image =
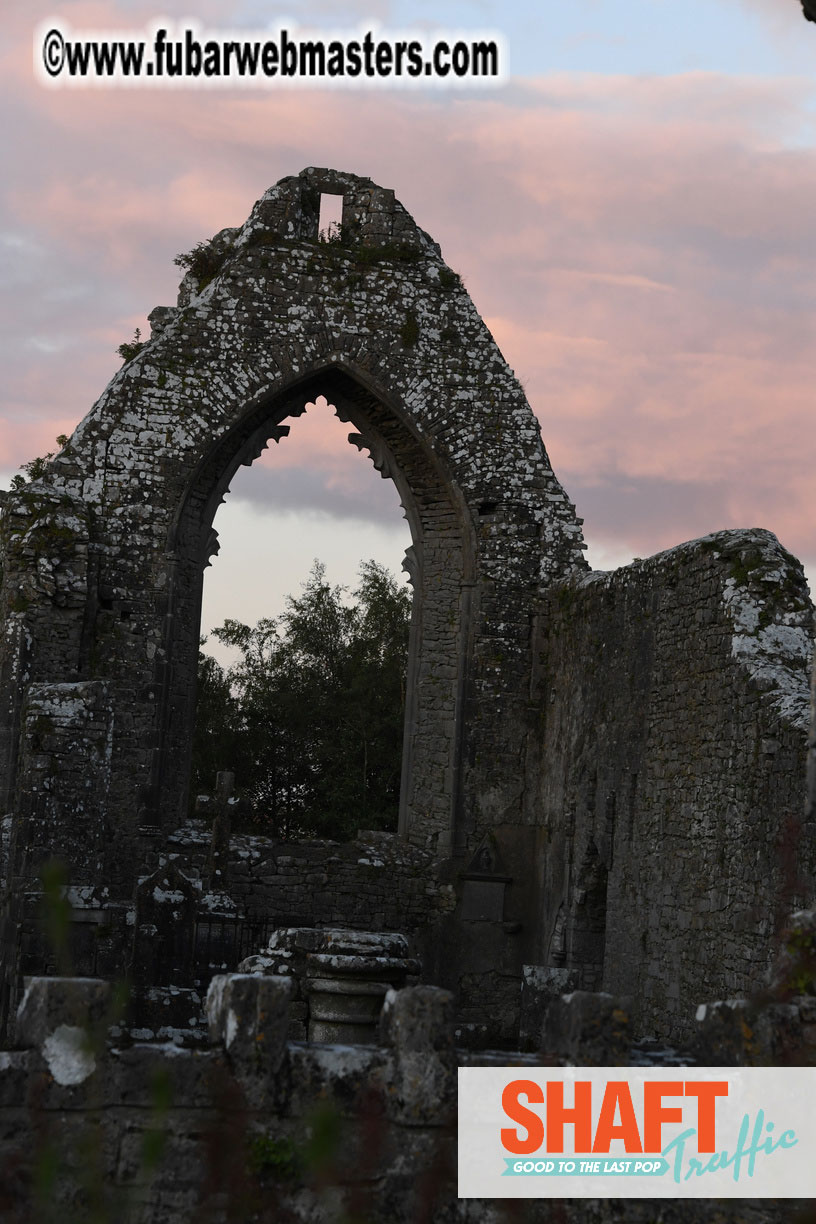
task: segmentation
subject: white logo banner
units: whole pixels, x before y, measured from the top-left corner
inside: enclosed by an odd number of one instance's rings
[[[816,1068],[668,1068],[493,1067],[459,1069],[458,1196],[486,1198],[816,1198]]]

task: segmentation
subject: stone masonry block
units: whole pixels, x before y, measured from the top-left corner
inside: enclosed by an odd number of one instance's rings
[[[205,1007],[212,1042],[222,1042],[234,1062],[243,1063],[251,1062],[273,1072],[280,1067],[285,1056],[292,984],[289,978],[246,974],[227,974],[214,977],[208,990]]]
[[[628,1013],[622,1001],[607,993],[576,991],[553,1000],[545,1015],[542,1033],[542,1048],[545,1053],[579,1065],[594,1066],[622,1065],[628,1062],[631,1039]]]
[[[693,1046],[695,1056],[702,1065],[744,1066],[765,1065],[816,1066],[816,999],[811,995],[802,995],[784,1002],[738,999],[719,1001],[698,1006],[696,1017],[698,1029]]]
[[[34,977],[29,979],[17,1012],[16,1029],[17,1045],[23,1048],[41,1048],[48,1038],[61,1026],[83,1029],[96,1027],[103,1021],[111,1001],[111,987],[109,982],[91,978]]]
[[[549,1006],[562,995],[574,990],[578,984],[578,974],[576,970],[535,965],[525,965],[522,969],[520,1026],[519,1035],[520,1048],[524,1050],[536,1050],[540,1047],[544,1017]]]
[[[80,1085],[96,1070],[99,1041],[110,1003],[111,991],[109,982],[84,978],[36,978],[30,978],[18,1009],[16,1027],[17,1041],[20,1046],[37,1048],[45,1061],[54,1080],[62,1086]]]
[[[457,1068],[453,1037],[453,994],[432,986],[417,986],[387,993],[381,1019],[381,1032],[385,1043],[394,1048],[386,1089],[387,1111],[393,1121],[406,1126],[426,1125],[430,1120],[454,1116],[456,1102]]]
[[[381,1017],[381,1033],[385,1044],[394,1046],[400,1053],[409,1053],[434,1050],[447,1052],[453,1050],[453,996],[450,992],[434,986],[423,985],[387,992]]]

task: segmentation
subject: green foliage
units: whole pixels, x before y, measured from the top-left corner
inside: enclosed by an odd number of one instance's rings
[[[48,465],[55,456],[55,452],[48,452],[43,456],[37,457],[20,466],[20,470],[26,476],[16,475],[11,479],[10,484],[12,490],[18,491],[24,488],[28,482],[34,481],[42,478],[47,472]],[[60,450],[64,449],[69,441],[67,435],[62,434],[57,436],[56,441]]]
[[[363,564],[353,602],[344,602],[345,589],[327,583],[323,566],[316,562],[298,597],[290,597],[282,617],[262,620],[253,628],[230,619],[214,633],[218,640],[240,651],[239,661],[226,672],[212,659],[200,653],[197,718],[193,752],[193,792],[210,791],[216,771],[232,769],[242,794],[249,802],[254,827],[284,838],[312,836],[352,837],[358,828],[395,829],[398,805],[411,596],[385,568],[372,561]]]
[[[816,951],[813,933],[795,929],[788,933],[786,948],[788,955],[789,970],[785,985],[788,991],[795,995],[816,993]]]
[[[341,224],[334,222],[324,229],[319,231],[318,236],[318,242],[326,245],[348,246],[348,240]]]
[[[453,289],[461,283],[459,275],[448,268],[444,266],[439,273],[439,278],[440,284],[444,289],[449,290]]]
[[[758,549],[750,549],[733,559],[730,570],[730,577],[741,587],[747,585],[751,573],[762,565],[762,556]]]
[[[137,327],[134,332],[133,338],[131,342],[124,342],[115,350],[125,363],[133,359],[144,347],[144,342],[141,341],[141,330]]]
[[[400,242],[390,242],[378,245],[358,245],[354,251],[354,258],[358,264],[371,265],[387,262],[408,263],[417,263],[421,257],[418,249],[406,243]]]
[[[286,1136],[279,1138],[263,1133],[258,1133],[250,1136],[248,1146],[248,1168],[257,1175],[280,1181],[295,1181],[301,1174],[302,1159],[301,1154],[291,1139]]]
[[[264,1181],[289,1182],[302,1182],[306,1179],[329,1179],[340,1155],[344,1130],[344,1121],[337,1107],[329,1101],[323,1101],[309,1114],[305,1141],[297,1143],[287,1136],[277,1137],[263,1131],[249,1135],[247,1163],[249,1170]]]
[[[226,255],[225,251],[217,251],[210,242],[201,241],[191,251],[179,254],[174,259],[174,264],[186,271],[190,271],[197,280],[199,291],[203,290],[212,280],[218,272],[223,264]]]

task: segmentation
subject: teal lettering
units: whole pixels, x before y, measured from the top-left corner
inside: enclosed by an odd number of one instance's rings
[[[662,1153],[663,1157],[669,1159],[675,1183],[731,1166],[734,1180],[738,1181],[744,1170],[751,1178],[754,1174],[757,1156],[761,1153],[771,1154],[780,1148],[787,1149],[797,1146],[798,1140],[793,1130],[784,1131],[777,1141],[768,1133],[763,1139],[763,1128],[769,1132],[773,1130],[774,1123],[765,1123],[764,1111],[760,1109],[757,1114],[750,1137],[751,1123],[750,1116],[746,1113],[742,1119],[735,1149],[732,1156],[725,1150],[711,1155],[706,1162],[689,1154],[686,1165],[686,1142],[697,1137],[696,1129],[690,1128],[682,1132],[667,1144]]]

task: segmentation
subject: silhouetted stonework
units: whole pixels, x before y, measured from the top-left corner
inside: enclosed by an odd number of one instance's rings
[[[389,992],[383,1009],[378,1044],[350,1046],[286,1041],[293,1001],[289,977],[240,975],[214,978],[207,1000],[210,1041],[194,1049],[164,1044],[122,1044],[109,1029],[112,1006],[107,984],[89,979],[32,979],[21,1006],[14,1050],[0,1053],[0,1204],[4,1223],[21,1224],[46,1193],[50,1213],[124,1224],[189,1224],[202,1218],[220,1224],[285,1221],[315,1224],[349,1218],[405,1224],[426,1220],[487,1224],[506,1218],[505,1204],[456,1197],[456,1066],[496,1065],[496,1055],[469,1055],[454,1046],[452,995],[428,985]],[[610,1224],[622,1220],[643,1224],[788,1224],[803,1205],[790,1200],[536,1200],[517,1202],[511,1218],[538,1224]],[[626,1014],[611,996],[577,992],[559,1001],[551,1020],[546,1060],[537,1054],[511,1056],[519,1068],[544,1064],[683,1066],[672,1050],[630,1050]],[[744,1063],[742,1028],[729,1023],[730,1013],[722,1024],[701,1023],[701,1041],[722,1066]],[[762,1031],[771,1039],[780,1026],[778,1015]]]
[[[583,987],[628,996],[641,1030],[679,1038],[689,1035],[696,1000],[751,993],[769,965],[779,926],[794,902],[813,898],[814,832],[812,815],[803,822],[803,750],[810,718],[806,678],[812,647],[812,609],[802,569],[769,532],[720,532],[609,574],[594,574],[553,588],[539,630],[543,724],[540,759],[528,784],[539,796],[541,822],[549,834],[542,951],[544,963],[562,962],[579,972]]]
[[[749,992],[768,966],[783,916],[813,895],[813,771],[809,814],[802,822],[812,611],[800,565],[766,531],[722,532],[609,574],[590,574],[583,559],[580,521],[551,469],[530,405],[455,273],[390,192],[354,175],[311,169],[266,191],[243,228],[224,230],[192,256],[176,305],[151,312],[152,337],[121,370],[41,479],[5,496],[0,534],[0,763],[3,801],[4,1011],[13,1011],[23,974],[54,969],[37,927],[41,866],[55,854],[68,866],[75,971],[105,977],[131,967],[143,994],[132,1020],[144,1034],[190,1029],[209,977],[262,949],[245,941],[275,925],[336,925],[406,933],[427,982],[453,990],[461,1041],[517,1043],[522,979],[563,968],[580,990],[625,996],[634,1031],[687,1037],[697,1002]],[[405,561],[414,585],[399,837],[285,847],[223,832],[213,857],[189,819],[188,778],[203,571],[217,546],[213,517],[240,463],[249,463],[322,393],[356,430],[349,437],[398,488],[414,540]],[[342,240],[319,241],[319,201],[322,192],[344,195]],[[153,964],[170,980],[147,985]]]

